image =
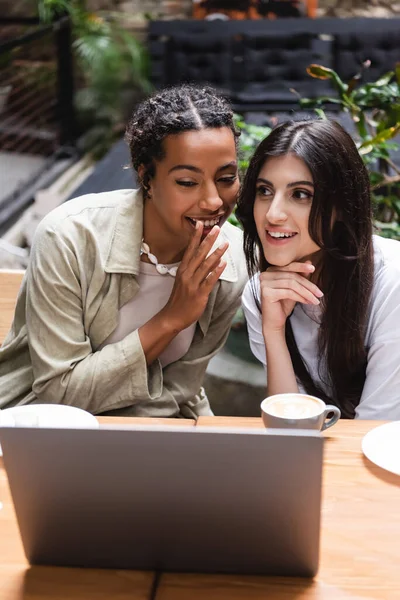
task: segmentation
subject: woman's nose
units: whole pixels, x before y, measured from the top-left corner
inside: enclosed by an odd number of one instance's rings
[[[267,218],[270,223],[281,223],[287,221],[287,214],[283,202],[276,198],[270,204],[266,214]]]
[[[208,210],[206,211],[214,212],[218,210],[223,204],[222,200],[218,193],[216,188],[206,191],[199,202],[199,207],[203,210]]]

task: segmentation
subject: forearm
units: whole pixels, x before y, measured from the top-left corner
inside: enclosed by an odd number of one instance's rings
[[[160,355],[183,328],[170,320],[163,309],[141,327],[138,330],[140,340],[145,357],[147,365],[151,365]]]
[[[79,407],[96,414],[133,405],[138,402],[144,402],[157,399],[162,391],[162,372],[158,361],[148,368],[141,346],[137,330],[119,342],[108,345],[99,351],[91,353],[87,343],[80,350],[75,347],[63,357],[55,358],[57,351],[45,356],[42,347],[38,348],[36,340],[30,345],[34,378],[33,390],[38,399],[44,403],[66,404]]]
[[[284,329],[283,331],[263,332],[266,351],[267,375],[267,396],[283,393],[298,393],[299,391],[297,382],[290,354],[286,342]]]

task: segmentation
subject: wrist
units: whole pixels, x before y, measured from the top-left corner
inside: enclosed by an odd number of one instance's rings
[[[166,309],[162,309],[157,316],[157,324],[160,328],[160,332],[171,335],[176,335],[185,328],[185,325],[181,323],[181,320],[170,314],[168,312]]]
[[[262,332],[264,340],[266,347],[275,345],[284,342],[286,345],[285,327],[275,329],[271,329],[263,328]]]

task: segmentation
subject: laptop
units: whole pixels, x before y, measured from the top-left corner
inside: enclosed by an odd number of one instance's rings
[[[136,427],[108,426],[93,430],[76,429],[2,428],[1,433],[4,460],[26,556],[30,564],[143,570],[282,575],[312,577],[318,569],[323,439],[319,432],[305,431],[147,426]]]

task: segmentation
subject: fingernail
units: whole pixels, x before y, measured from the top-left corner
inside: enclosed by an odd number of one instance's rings
[[[320,303],[320,301],[319,300],[315,298],[313,301],[313,302],[315,305],[319,305]]]
[[[216,225],[215,224],[210,232],[210,234],[212,233],[216,233],[214,232],[219,231],[219,227]]]
[[[314,270],[315,272],[315,268],[314,265],[310,264],[307,264],[308,270],[313,272]]]
[[[323,297],[324,294],[323,293],[321,290],[317,290],[315,293],[315,295],[319,297],[319,298]]]
[[[222,250],[228,247],[229,245],[229,243],[228,242],[224,242],[222,243],[218,246],[219,251],[220,250]]]

